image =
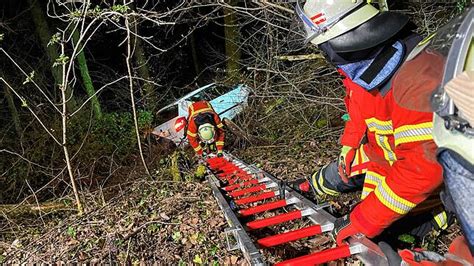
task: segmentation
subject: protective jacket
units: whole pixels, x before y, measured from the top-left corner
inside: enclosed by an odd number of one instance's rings
[[[195,102],[189,106],[188,111],[188,116],[187,137],[191,146],[198,155],[203,155],[203,150],[201,146],[201,141],[198,135],[198,130],[199,126],[205,123],[209,123],[215,126],[216,130],[215,142],[214,143],[216,147],[218,152],[222,152],[224,145],[224,134],[223,125],[218,115],[214,110],[209,102],[205,101],[198,101],[200,102]]]
[[[344,84],[347,90],[346,104],[349,113],[350,119],[346,125],[341,141],[343,145],[358,147],[363,143],[363,151],[369,159],[362,196],[363,200],[355,208],[352,212],[350,218],[355,227],[370,238],[379,234],[396,220],[409,212],[418,204],[425,200],[442,182],[442,171],[435,157],[436,146],[432,139],[432,113],[428,113],[411,111],[402,107],[394,100],[393,91],[402,86],[411,86],[395,77],[386,90],[376,90],[368,91],[356,84],[346,77]]]

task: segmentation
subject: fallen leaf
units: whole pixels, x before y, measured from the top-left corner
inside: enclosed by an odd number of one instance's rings
[[[160,213],[160,215],[159,213],[160,217],[166,221],[170,220],[170,217],[168,216],[164,213]]]
[[[231,264],[234,265],[236,264],[239,258],[236,256],[232,255],[230,259]]]

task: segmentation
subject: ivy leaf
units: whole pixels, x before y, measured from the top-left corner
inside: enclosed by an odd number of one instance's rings
[[[51,45],[59,43],[61,35],[59,34],[61,33],[55,33],[55,34],[51,36],[51,38],[48,43],[47,46],[49,47]]]
[[[28,83],[32,82],[35,75],[35,71],[33,70],[26,78],[22,84],[24,85]]]
[[[112,6],[112,11],[113,11],[124,14],[125,13],[130,9],[129,6],[125,5],[119,5],[121,4]]]
[[[70,58],[64,54],[61,54],[55,61],[53,65],[53,67],[60,66],[58,65],[63,65],[68,63]]]

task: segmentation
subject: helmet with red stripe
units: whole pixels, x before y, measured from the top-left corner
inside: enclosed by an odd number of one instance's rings
[[[302,8],[299,0],[297,0],[296,13],[304,26],[306,33],[306,41],[318,45],[326,42],[330,43],[335,52],[351,52],[364,50],[376,46],[389,39],[402,29],[408,23],[408,18],[401,14],[387,11],[381,12],[377,9],[363,0],[307,0]]]

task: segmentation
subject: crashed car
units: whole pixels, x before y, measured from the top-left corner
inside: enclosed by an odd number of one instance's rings
[[[241,84],[232,87],[219,84],[212,83],[194,90],[183,97],[161,109],[157,113],[157,117],[162,121],[167,121],[154,128],[153,133],[157,136],[171,140],[176,144],[182,143],[184,139],[184,135],[186,120],[188,116],[188,106],[194,102],[202,100],[208,101],[222,120],[228,119],[231,120],[244,109],[247,104],[250,88],[245,85]]]

